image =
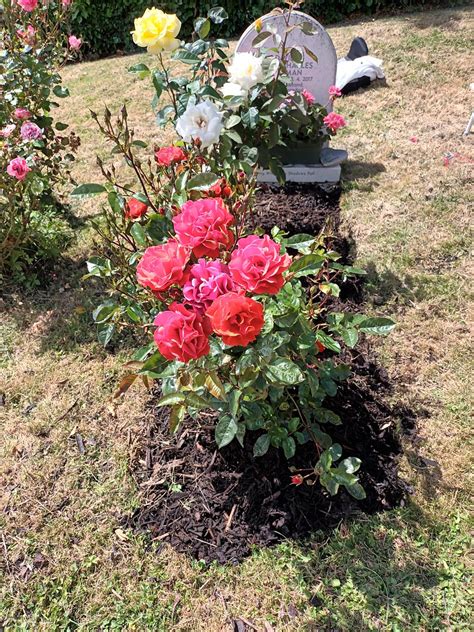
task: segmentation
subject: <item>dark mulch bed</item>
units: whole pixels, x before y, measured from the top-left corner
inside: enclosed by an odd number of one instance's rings
[[[249,554],[252,545],[270,546],[286,538],[302,538],[316,530],[332,527],[342,519],[360,511],[371,513],[401,505],[409,491],[407,485],[398,477],[398,461],[401,451],[399,428],[413,428],[413,416],[406,410],[388,404],[391,388],[386,371],[379,366],[367,343],[363,341],[354,351],[348,352],[343,360],[353,365],[353,376],[339,388],[336,398],[328,398],[326,406],[341,416],[344,425],[330,427],[331,436],[344,447],[344,456],[359,456],[362,460],[360,477],[367,494],[365,501],[357,502],[343,491],[331,498],[319,485],[291,485],[289,464],[301,469],[311,468],[318,459],[314,446],[308,443],[289,463],[279,451],[272,449],[263,457],[255,459],[251,451],[256,434],[250,432],[243,449],[235,442],[220,451],[216,447],[213,436],[214,422],[212,414],[203,414],[198,421],[189,419],[177,436],[169,435],[167,411],[154,410],[156,421],[150,432],[147,445],[135,473],[142,484],[142,505],[127,523],[135,529],[150,532],[155,540],[169,543],[177,550],[206,561],[237,562]],[[339,191],[326,192],[319,188],[291,185],[283,192],[271,186],[259,193],[252,221],[269,231],[275,224],[290,233],[318,233],[329,224],[334,234],[334,246],[349,262],[351,245],[339,235]],[[353,284],[346,287],[337,309],[356,309],[361,295],[360,286]]]

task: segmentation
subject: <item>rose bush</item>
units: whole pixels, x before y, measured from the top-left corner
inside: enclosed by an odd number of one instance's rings
[[[102,119],[94,115],[104,136],[113,144],[113,153],[122,155],[135,177],[134,186],[117,181],[115,166],[99,163],[107,184],[82,184],[75,192],[76,196],[106,193],[109,203],[97,228],[105,242],[102,253],[88,262],[89,277],[100,278],[108,287],[110,298],[93,312],[101,340],[107,345],[116,330],[131,322],[143,341],[152,333],[153,341],[143,345],[134,356],[135,374],[126,378],[118,391],[122,394],[137,377],[160,380],[161,396],[158,406],[171,406],[170,427],[175,432],[189,415],[195,418],[203,408],[215,411],[215,441],[220,448],[234,441],[252,441],[255,457],[265,454],[272,445],[291,459],[299,446],[310,442],[314,445],[315,465],[311,471],[293,475],[298,484],[316,477],[332,495],[343,485],[356,499],[365,495],[357,476],[360,460],[350,457],[341,460],[342,447],[332,442],[328,426],[343,422],[330,408],[330,399],[336,395],[339,383],[350,375],[350,368],[337,358],[343,347],[354,348],[361,333],[386,334],[394,327],[390,319],[330,311],[333,297],[339,297],[341,282],[365,272],[340,263],[338,254],[326,248],[324,237],[304,234],[289,236],[274,228],[270,236],[249,228],[259,166],[269,162],[279,176],[282,167],[271,150],[286,137],[293,143],[300,132],[330,135],[342,120],[331,116],[327,128],[322,119],[328,114],[309,93],[293,94],[287,90],[289,80],[284,61],[291,53],[282,41],[280,55],[238,56],[228,65],[224,41],[206,39],[213,22],[223,21],[224,11],[217,7],[195,22],[198,40],[175,47],[174,58],[190,65],[190,78],[171,78],[161,52],[170,39],[178,38],[177,19],[152,9],[135,26],[134,39],[144,46],[155,46],[160,70],[152,71],[140,64],[133,71],[153,76],[157,103],[163,91],[168,93],[169,103],[156,113],[159,125],[171,120],[180,139],[168,147],[150,147],[130,130],[125,108],[114,123],[108,109]],[[289,118],[299,123],[292,128]]]
[[[0,107],[0,277],[36,284],[37,280],[32,264],[56,255],[72,236],[56,192],[68,176],[68,166],[79,143],[74,133],[65,133],[67,126],[53,119],[52,112],[57,100],[68,96],[67,89],[63,87],[58,69],[71,55],[64,32],[69,10],[67,3],[26,0],[15,2],[8,1],[3,4],[3,23],[0,56],[0,73],[2,77],[2,96]]]

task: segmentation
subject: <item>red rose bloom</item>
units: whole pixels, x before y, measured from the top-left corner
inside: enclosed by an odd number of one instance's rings
[[[292,484],[297,486],[302,484],[304,481],[303,476],[299,474],[297,474],[290,477],[291,478],[291,482]]]
[[[231,261],[229,267],[231,275],[235,283],[246,290],[256,294],[277,294],[286,282],[282,274],[290,267],[292,261],[289,255],[280,255],[280,246],[267,235],[260,237],[252,235],[238,241],[237,248],[232,254]]]
[[[160,292],[166,290],[175,284],[183,284],[187,277],[185,267],[189,260],[190,256],[190,251],[172,238],[167,243],[157,246],[149,247],[145,252],[137,267],[137,279],[139,284],[150,289],[154,292]]]
[[[169,167],[168,166],[179,163],[186,159],[186,155],[184,151],[180,148],[175,146],[168,146],[160,149],[155,152],[155,158],[158,164]]]
[[[125,209],[125,218],[132,220],[138,219],[147,213],[148,205],[135,198],[131,198],[126,202]]]
[[[228,249],[234,244],[234,237],[229,228],[235,218],[228,212],[221,198],[207,198],[186,202],[181,208],[181,212],[172,219],[177,238],[180,243],[191,248],[196,257],[207,257],[217,258],[221,248]]]
[[[182,362],[188,362],[192,359],[196,359],[209,353],[210,349],[208,337],[210,333],[209,325],[205,318],[193,311],[189,310],[182,304],[173,303],[168,310],[160,313],[156,317],[154,323],[157,328],[154,333],[154,340],[161,354],[169,360],[178,360]]]
[[[231,346],[246,346],[255,340],[263,328],[264,322],[264,310],[262,304],[241,294],[231,292],[220,296],[214,301],[206,313],[210,320],[211,326],[214,332],[221,337],[224,343]]]

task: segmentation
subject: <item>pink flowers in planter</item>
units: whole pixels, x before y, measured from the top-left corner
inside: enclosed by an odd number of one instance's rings
[[[338,114],[333,111],[324,117],[323,121],[326,126],[334,133],[336,133],[342,127],[346,126],[346,122],[343,116]]]
[[[331,98],[333,100],[342,96],[342,94],[341,89],[334,85],[330,86],[328,91],[329,95]]]
[[[176,236],[160,246],[148,247],[137,267],[138,284],[148,288],[164,302],[171,301],[170,307],[157,315],[154,323],[157,328],[153,337],[164,358],[186,362],[210,353],[209,337],[213,332],[229,346],[246,346],[255,340],[262,330],[264,323],[264,308],[262,303],[247,295],[276,295],[286,282],[284,275],[292,263],[291,256],[280,253],[280,246],[267,235],[261,237],[253,235],[239,239],[232,253],[235,242],[233,215],[228,211],[222,198],[203,198],[185,202],[173,220]],[[175,301],[181,295],[182,303]],[[192,263],[194,257],[199,259]]]
[[[28,166],[26,161],[23,157],[18,157],[12,160],[11,160],[7,167],[7,174],[15,178],[20,181],[24,180],[27,175],[31,170]]]
[[[316,100],[314,95],[309,91],[305,89],[303,89],[301,93],[308,105],[312,105],[314,104]]]

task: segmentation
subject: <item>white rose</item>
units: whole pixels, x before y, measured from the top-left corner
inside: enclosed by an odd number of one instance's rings
[[[236,97],[234,96],[243,97],[247,97],[247,90],[243,89],[239,84],[230,82],[226,82],[220,89],[221,92],[224,97]]]
[[[216,107],[212,102],[207,100],[195,105],[189,105],[183,115],[178,118],[176,125],[176,132],[187,142],[192,142],[193,139],[200,139],[202,148],[206,148],[213,144],[218,142],[221,131],[223,127],[222,118],[223,114]]]
[[[242,89],[247,90],[247,91],[258,83],[263,82],[263,71],[262,66],[263,58],[254,56],[252,53],[236,53],[228,69],[229,73],[230,83],[240,85]]]

